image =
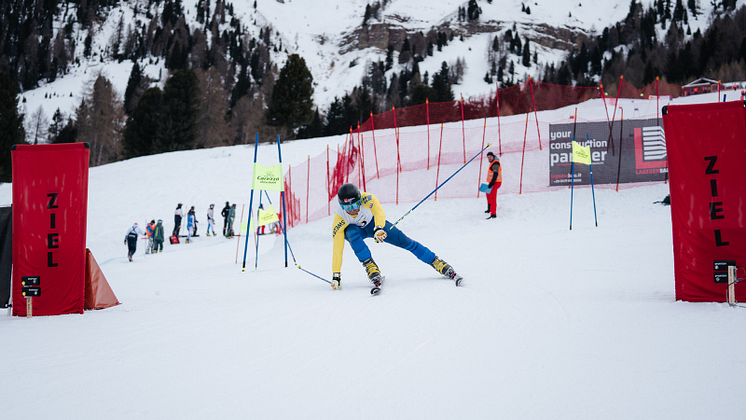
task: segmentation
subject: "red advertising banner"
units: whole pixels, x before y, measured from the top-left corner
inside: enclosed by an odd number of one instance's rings
[[[663,118],[669,164],[676,300],[726,302],[728,265],[737,265],[738,277],[743,277],[746,264],[746,113],[743,102],[728,102],[707,104],[671,106],[664,108]],[[735,288],[736,300],[746,301],[746,284],[738,284]]]
[[[58,145],[16,145],[12,151],[13,241],[13,316],[27,316],[26,296],[32,295],[32,315],[53,315],[84,312],[85,293],[86,237],[89,147],[84,142]]]

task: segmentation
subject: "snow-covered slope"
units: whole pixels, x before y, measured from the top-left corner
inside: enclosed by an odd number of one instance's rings
[[[484,221],[485,198],[427,201],[402,221],[398,227],[453,265],[466,279],[460,289],[406,252],[385,244],[368,243],[386,278],[382,295],[370,297],[364,270],[346,247],[342,291],[333,291],[328,284],[294,267],[294,260],[305,270],[328,279],[331,275],[331,217],[290,229],[288,269],[280,236],[260,236],[257,261],[254,241],[248,244],[247,271],[240,271],[245,241],[204,236],[208,204],[248,203],[252,147],[238,146],[149,156],[97,167],[90,170],[88,244],[122,305],[76,315],[25,319],[0,315],[3,417],[39,419],[391,419],[544,419],[713,418],[737,415],[746,409],[741,393],[746,367],[744,328],[746,311],[719,303],[675,302],[670,209],[654,203],[669,192],[666,184],[620,190],[596,189],[598,224],[595,228],[591,189],[575,189],[572,231],[568,230],[570,191],[500,196],[497,220]],[[163,218],[169,231],[176,202],[196,206],[201,234],[192,244],[166,245],[163,253],[144,256],[142,243],[132,263],[127,260],[123,237],[130,224]],[[292,165],[323,152],[329,139],[295,141],[284,146],[282,159]],[[384,204],[390,221],[406,213],[414,203]],[[258,160],[270,165],[277,156],[276,146],[261,145]],[[0,203],[10,203],[11,185],[0,185]],[[519,177],[519,168],[505,168],[504,177]]]

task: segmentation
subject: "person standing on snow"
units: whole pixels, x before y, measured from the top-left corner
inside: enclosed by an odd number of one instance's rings
[[[176,208],[174,218],[175,226],[172,234],[178,236],[179,236],[179,232],[181,227],[181,222],[183,218],[184,215],[182,207],[182,203],[178,203],[177,207]]]
[[[130,262],[133,260],[133,256],[136,251],[137,241],[140,235],[144,235],[146,234],[138,225],[138,223],[134,223],[132,227],[128,229],[128,230],[125,236],[124,242],[128,247],[128,258]]]
[[[380,269],[372,258],[371,252],[364,242],[365,238],[374,238],[377,243],[385,242],[409,251],[423,262],[431,266],[442,275],[455,281],[457,287],[461,284],[462,279],[449,264],[435,255],[430,249],[408,237],[386,219],[385,212],[377,198],[372,194],[365,192],[361,193],[355,184],[348,183],[341,186],[338,191],[338,205],[335,211],[332,233],[333,237],[332,288],[338,291],[341,287],[341,267],[345,240],[349,242],[358,259],[364,267],[369,279],[374,286],[370,293],[375,294],[380,290],[382,279]]]
[[[227,237],[229,238],[233,238],[234,234],[233,225],[235,217],[236,209],[236,204],[233,204],[230,208],[228,217],[227,230]]]
[[[153,253],[157,253],[158,251],[163,252],[164,233],[163,222],[161,219],[159,219],[154,229],[153,238],[154,246]]]
[[[212,236],[216,236],[215,232],[214,231],[214,204],[210,204],[207,214],[207,217],[208,223],[206,236],[210,236],[210,232],[212,232]]]
[[[487,152],[487,158],[489,162],[487,178],[488,187],[492,189],[490,191],[487,195],[488,208],[485,213],[489,213],[490,215],[487,220],[496,218],[497,210],[497,190],[501,187],[502,179],[502,169],[500,161],[494,154],[493,152]]]
[[[154,241],[153,235],[155,227],[155,220],[151,220],[151,221],[147,226],[146,224],[146,229],[148,240],[148,245],[146,249],[146,254],[150,254],[153,251]]]
[[[193,230],[196,224],[195,213],[194,206],[192,206],[188,212],[187,217],[187,238],[185,242],[189,244],[193,233]]]
[[[225,207],[221,210],[221,215],[224,219],[223,235],[228,237],[227,225],[228,227],[228,220],[230,213],[231,207],[228,201],[226,201]]]

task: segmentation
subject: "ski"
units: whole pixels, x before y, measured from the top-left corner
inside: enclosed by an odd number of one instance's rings
[[[372,296],[375,296],[379,294],[381,290],[380,287],[374,286],[373,285],[370,292]]]

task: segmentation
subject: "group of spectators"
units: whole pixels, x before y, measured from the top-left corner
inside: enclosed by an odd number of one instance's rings
[[[144,232],[137,222],[127,231],[124,242],[128,247],[128,258],[131,262],[133,256],[136,251],[137,241],[140,236],[145,236],[149,239],[145,254],[163,252],[164,233],[163,222],[160,218],[157,222],[154,220],[147,224]],[[231,239],[234,235],[233,224],[236,212],[236,204],[231,204],[227,201],[220,214],[224,219],[223,236]],[[174,221],[175,225],[171,237],[171,244],[178,244],[182,225],[182,221],[185,217],[182,203],[178,203],[174,216]],[[193,236],[197,236],[197,222],[195,211],[195,207],[191,206],[186,215],[186,229],[187,233],[185,242],[190,243]],[[210,204],[207,214],[208,224],[206,236],[217,236],[214,229],[215,224],[214,215],[214,204]]]

